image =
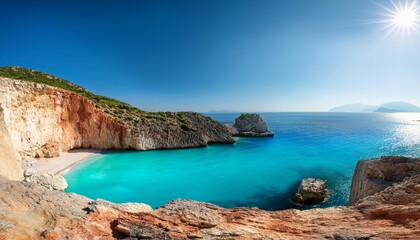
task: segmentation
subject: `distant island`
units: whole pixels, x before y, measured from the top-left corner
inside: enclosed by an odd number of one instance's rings
[[[333,108],[328,111],[331,112],[377,112],[386,113],[407,112],[420,112],[420,108],[413,104],[404,102],[399,102],[395,101],[397,102],[392,102],[386,103],[379,105],[373,106],[375,105],[370,105],[358,103],[354,104],[349,104]]]

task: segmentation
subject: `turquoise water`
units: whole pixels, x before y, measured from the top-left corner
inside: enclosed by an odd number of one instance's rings
[[[155,207],[162,206],[172,199],[183,198],[211,202],[224,207],[247,206],[255,206],[269,210],[274,210],[295,207],[288,202],[296,191],[300,180],[307,177],[325,178],[332,193],[331,200],[319,206],[345,205],[348,197],[353,171],[358,160],[386,155],[420,156],[420,114],[346,113],[264,113],[262,115],[276,135],[272,138],[241,138],[233,145],[213,145],[203,148],[172,150],[110,152],[94,159],[78,165],[65,175],[69,185],[68,192],[75,192],[91,198],[100,198],[119,203],[126,202],[143,202]],[[238,114],[216,114],[210,116],[224,123],[232,122]]]

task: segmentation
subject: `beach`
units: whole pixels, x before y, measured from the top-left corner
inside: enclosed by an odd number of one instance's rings
[[[29,167],[27,163],[22,163],[22,167],[24,170],[30,168],[34,169],[40,174],[50,172],[56,174],[60,174],[77,164],[87,160],[95,156],[100,155],[100,151],[91,149],[75,149],[68,152],[63,153],[61,156],[53,158],[46,158],[36,159],[33,161],[34,165]]]

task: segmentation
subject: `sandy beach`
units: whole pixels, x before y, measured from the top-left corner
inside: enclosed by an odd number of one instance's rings
[[[64,171],[69,169],[80,162],[85,161],[95,156],[100,155],[100,150],[84,149],[78,149],[63,153],[61,156],[54,158],[48,158],[34,159],[34,166],[27,166],[27,163],[23,163],[22,166],[24,170],[30,168],[34,169],[40,174],[47,173],[45,172],[50,172],[55,174],[59,174],[64,172]]]

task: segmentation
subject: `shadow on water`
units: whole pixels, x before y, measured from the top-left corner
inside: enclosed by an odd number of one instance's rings
[[[334,206],[342,206],[346,204],[348,200],[349,191],[350,191],[351,178],[343,174],[336,171],[327,169],[323,170],[314,168],[315,169],[299,169],[298,171],[302,179],[305,178],[317,178],[327,180],[327,186],[331,193],[329,200],[322,204],[307,206],[298,206],[291,203],[291,199],[297,191],[299,187],[300,181],[292,182],[285,190],[281,190],[275,186],[267,187],[258,186],[253,194],[248,197],[248,200],[244,201],[231,200],[225,201],[209,201],[217,205],[228,208],[239,207],[257,207],[266,210],[302,209],[309,209],[317,207],[322,208]]]

